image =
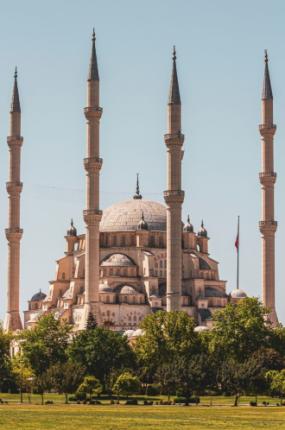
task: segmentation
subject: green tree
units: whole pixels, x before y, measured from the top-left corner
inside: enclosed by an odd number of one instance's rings
[[[8,389],[13,382],[13,378],[11,372],[10,346],[11,340],[12,339],[10,334],[9,333],[5,333],[1,324],[0,322],[0,389],[3,390]]]
[[[23,392],[26,392],[31,393],[32,382],[34,377],[33,372],[29,364],[25,358],[22,354],[17,354],[12,360],[12,372],[15,377],[16,383],[19,388],[20,394],[20,402],[23,403]]]
[[[231,358],[239,362],[246,360],[250,355],[260,348],[267,346],[272,330],[264,324],[264,318],[267,312],[258,300],[254,298],[247,298],[236,304],[229,304],[222,310],[214,314],[214,326],[211,332],[210,349],[216,354],[217,358],[220,362]]]
[[[27,360],[36,376],[42,375],[50,367],[55,364],[65,362],[67,359],[67,351],[69,340],[70,326],[63,322],[54,318],[53,314],[49,314],[40,318],[36,326],[32,329],[25,330],[22,335],[22,351],[25,358]]]
[[[90,394],[89,395],[89,399],[91,402],[92,398],[93,393],[97,396],[101,394],[102,390],[102,386],[100,382],[96,377],[92,376],[85,376],[83,381],[79,387],[78,389],[78,393]]]
[[[178,368],[182,370],[183,366],[182,363],[187,363],[193,357],[200,353],[202,349],[202,338],[194,331],[195,325],[194,321],[184,312],[168,312],[160,311],[146,317],[141,324],[143,335],[138,338],[135,345],[135,349],[141,371],[140,373],[144,381],[149,381],[154,380],[158,382],[165,393],[169,396],[178,389],[181,379]],[[188,382],[190,377],[190,373],[188,373]]]
[[[278,395],[282,400],[285,396],[285,369],[283,369],[279,371],[274,370],[267,372],[266,376],[268,381],[269,381],[270,385],[271,394],[274,395]]]
[[[69,349],[69,354],[73,362],[77,363],[81,366],[86,368],[87,374],[95,376],[99,379],[104,389],[111,388],[110,379],[114,377],[114,374],[117,374],[125,369],[133,369],[135,365],[135,355],[133,351],[129,346],[127,338],[118,333],[99,327],[92,329],[83,331],[74,337]]]
[[[97,326],[96,316],[91,312],[89,312],[86,324],[86,330],[88,330],[95,329]]]
[[[137,376],[132,375],[130,372],[124,372],[118,377],[113,387],[113,392],[119,396],[127,396],[127,397],[132,394],[139,392],[140,388],[140,382]]]
[[[59,393],[63,393],[65,396],[65,403],[68,404],[68,395],[74,393],[82,382],[85,372],[85,368],[81,367],[79,364],[68,361],[65,363],[60,363],[56,364],[49,368],[47,372],[47,376],[50,380],[53,388],[57,390]]]

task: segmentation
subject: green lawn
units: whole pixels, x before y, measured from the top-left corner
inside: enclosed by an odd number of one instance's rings
[[[95,429],[112,430],[163,430],[184,430],[188,429],[195,430],[216,430],[220,429],[235,430],[246,430],[271,429],[285,430],[285,407],[258,407],[258,408],[243,406],[236,408],[229,406],[214,407],[198,406],[183,407],[175,406],[146,406],[102,405],[93,406],[83,405],[65,405],[61,404],[40,406],[36,405],[18,405],[14,403],[0,406],[0,429],[7,430],[91,430]]]

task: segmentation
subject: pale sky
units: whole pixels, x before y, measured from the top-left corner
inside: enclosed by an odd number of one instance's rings
[[[278,226],[276,237],[276,282],[277,310],[280,320],[285,324],[285,305],[283,249],[285,230],[285,98],[285,58],[284,51],[285,29],[285,2],[262,0],[175,0],[110,0],[12,1],[0,0],[0,218],[0,319],[5,315],[7,277],[7,245],[4,230],[7,225],[7,197],[5,183],[8,177],[8,150],[6,142],[14,67],[18,66],[24,142],[22,150],[22,178],[24,185],[21,202],[23,235],[21,247],[21,308],[26,308],[28,299],[41,288],[45,293],[55,273],[55,260],[63,256],[65,249],[64,236],[72,216],[80,234],[84,232],[83,220],[85,175],[82,161],[85,155],[85,120],[82,112],[85,105],[86,81],[93,25],[97,36],[97,51],[101,84],[101,105],[104,110],[101,122],[101,153],[104,160],[101,178],[101,209],[134,194],[136,172],[140,172],[142,194],[146,198],[163,202],[163,191],[166,187],[166,152],[163,137],[166,130],[166,107],[171,68],[171,46],[176,45],[185,139],[185,153],[183,161],[183,185],[186,195],[183,211],[185,221],[188,211],[197,232],[202,218],[210,236],[209,249],[212,257],[220,262],[220,277],[228,281],[227,292],[236,287],[236,255],[234,246],[237,216],[241,216],[240,286],[250,295],[261,296],[261,245],[258,227],[261,200],[258,176],[261,152],[258,125],[260,121],[260,99],[263,75],[263,50],[268,48],[277,128],[275,139],[275,168],[277,175],[275,207]]]

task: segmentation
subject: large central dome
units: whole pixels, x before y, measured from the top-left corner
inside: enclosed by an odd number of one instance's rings
[[[147,223],[149,230],[166,231],[166,207],[163,205],[157,202],[134,198],[134,199],[115,204],[104,210],[100,226],[100,231],[104,232],[119,231],[133,231],[137,230],[138,225],[141,220],[143,214],[145,222]]]

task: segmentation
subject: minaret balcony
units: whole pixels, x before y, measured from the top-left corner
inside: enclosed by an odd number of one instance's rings
[[[168,146],[177,145],[178,145],[182,146],[184,141],[184,136],[180,131],[176,133],[165,134],[164,137],[165,144]]]
[[[166,190],[168,191],[164,191],[164,199],[167,204],[170,203],[178,203],[182,204],[184,200],[184,191],[180,190]]]
[[[17,195],[21,193],[23,187],[23,183],[21,182],[7,182],[6,185],[7,193],[10,195]]]
[[[18,146],[20,148],[22,146],[23,142],[23,137],[19,135],[17,136],[8,136],[7,139],[7,143],[9,147],[13,147]]]
[[[270,184],[274,184],[276,182],[277,174],[276,172],[261,172],[259,173],[260,183],[263,185]]]
[[[90,119],[95,118],[100,119],[102,115],[104,109],[98,106],[96,107],[88,107],[84,108],[84,112],[86,119]]]
[[[262,234],[267,233],[275,233],[277,229],[277,225],[278,225],[277,221],[272,220],[268,220],[266,221],[260,221],[259,223],[259,227],[260,231]]]
[[[102,215],[102,211],[98,209],[87,209],[83,211],[84,220],[87,225],[96,225],[101,221]]]
[[[264,137],[267,136],[273,136],[275,133],[277,128],[275,124],[260,124],[259,127],[260,134]]]
[[[88,158],[84,158],[84,167],[87,172],[92,172],[99,171],[101,168],[103,163],[103,159],[98,157],[86,157]]]
[[[9,242],[17,242],[21,240],[23,233],[23,229],[19,228],[6,228],[5,231],[6,237]]]

